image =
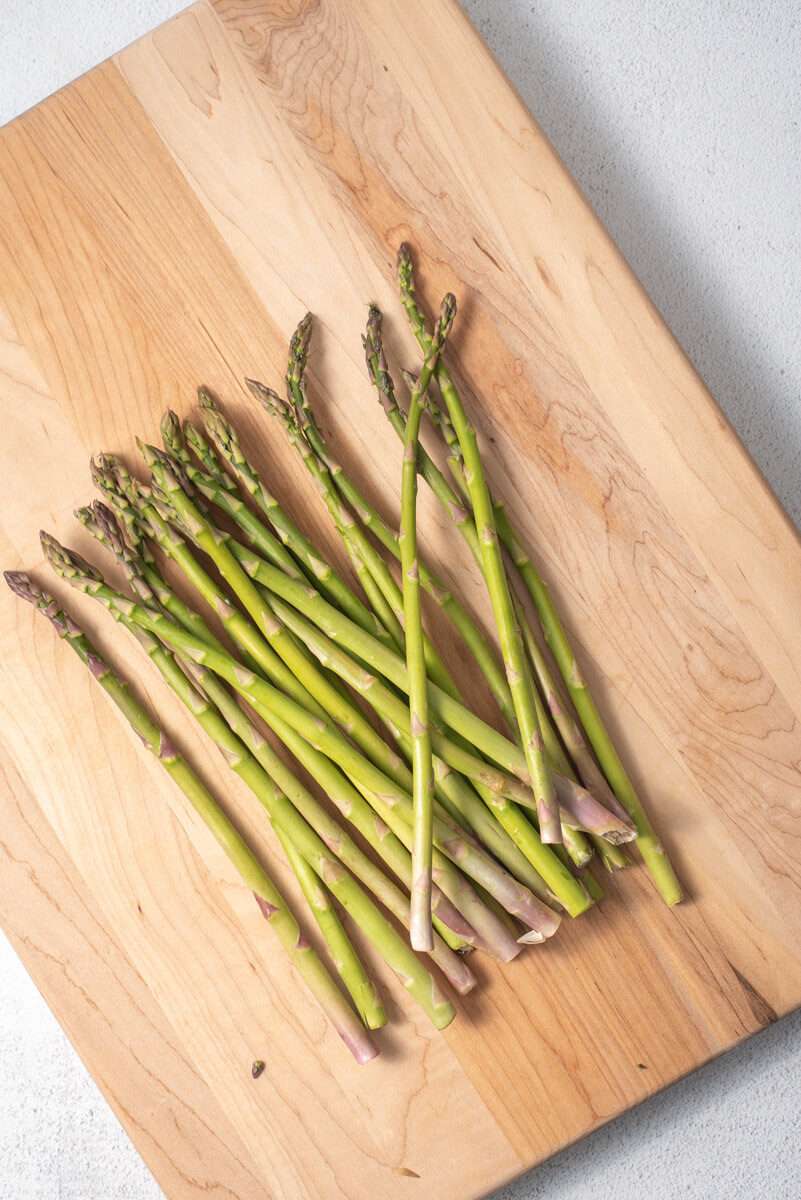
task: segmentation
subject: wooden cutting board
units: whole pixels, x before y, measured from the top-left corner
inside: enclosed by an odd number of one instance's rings
[[[221,855],[50,629],[4,591],[0,601],[2,782],[0,913],[6,932],[169,1197],[477,1198],[801,1003],[801,640],[801,555],[796,537],[739,443],[537,128],[454,3],[401,0],[227,1],[196,6],[0,132],[1,563],[47,578],[35,537],[42,524],[83,550],[88,541],[69,514],[90,497],[87,456],[102,448],[132,454],[135,432],[154,440],[164,406],[190,412],[199,381],[218,391],[277,491],[314,534],[335,547],[315,491],[241,386],[245,374],[280,382],[288,335],[307,307],[318,316],[311,390],[333,444],[391,516],[397,514],[400,451],[366,384],[359,339],[369,299],[383,305],[394,352],[416,362],[395,298],[392,259],[402,238],[417,246],[428,304],[452,287],[462,307],[454,339],[495,482],[532,538],[637,781],[658,817],[691,898],[675,912],[662,907],[639,868],[615,880],[603,905],[503,971],[481,962],[482,986],[446,1035],[435,1035],[390,982],[392,1019],[376,1063],[357,1069],[272,946],[259,914]],[[71,595],[70,602],[118,665],[130,672],[265,855],[274,854],[256,805],[228,776],[103,612]],[[488,612],[477,576],[425,495],[422,528],[431,557],[443,557],[479,615]],[[446,647],[466,686],[483,702],[452,644]],[[259,1081],[249,1074],[253,1058],[268,1063]]]

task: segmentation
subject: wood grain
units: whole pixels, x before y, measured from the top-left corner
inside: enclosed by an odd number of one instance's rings
[[[796,538],[755,469],[553,153],[454,4],[367,0],[197,5],[0,132],[0,354],[4,423],[0,536],[3,565],[41,568],[35,533],[43,525],[87,548],[69,513],[89,496],[87,456],[101,447],[131,454],[135,432],[153,438],[164,406],[190,411],[197,382],[217,389],[271,483],[312,534],[338,555],[324,512],[298,465],[246,397],[244,375],[280,380],[287,336],[307,307],[318,317],[311,385],[328,436],[388,514],[396,516],[400,451],[365,382],[359,338],[368,299],[385,308],[392,351],[413,362],[414,350],[394,301],[392,258],[402,237],[418,246],[426,301],[452,287],[462,308],[454,337],[463,381],[485,441],[493,477],[532,539],[635,776],[659,817],[692,899],[673,913],[662,908],[639,870],[618,879],[604,905],[507,970],[481,965],[483,986],[445,1036],[434,1036],[389,980],[394,1020],[381,1059],[362,1072],[350,1064],[283,961],[272,953],[257,911],[218,851],[48,629],[4,595],[0,604],[3,776],[0,914],[26,964],[168,1195],[312,1197],[477,1197],[801,1003],[801,736],[799,730],[801,555]],[[70,600],[112,658],[134,677],[279,875],[283,873],[254,801],[228,777],[131,648],[91,604]],[[444,556],[478,615],[488,616],[480,580],[424,492],[421,528],[432,556]],[[478,706],[486,702],[442,627],[437,631]],[[269,1065],[257,1083],[248,1071],[256,1056]]]

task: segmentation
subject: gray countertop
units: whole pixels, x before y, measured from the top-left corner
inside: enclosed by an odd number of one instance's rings
[[[801,7],[792,0],[462,0],[470,16],[606,225],[794,520],[801,524],[801,339],[798,334],[801,250]],[[601,1130],[499,1193],[496,1200],[585,1200],[589,1194],[636,1200],[796,1199],[801,1193],[801,1014],[796,1014]],[[156,1200],[160,1193],[5,940],[0,937],[0,1194],[12,1200]],[[0,9],[0,124],[5,122],[182,8],[175,0],[138,0],[109,6],[101,0],[6,0]]]

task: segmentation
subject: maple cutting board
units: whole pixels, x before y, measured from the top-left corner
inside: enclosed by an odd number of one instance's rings
[[[756,470],[541,134],[454,3],[402,0],[224,1],[195,7],[0,131],[0,557],[4,567],[27,566],[65,595],[42,565],[36,534],[41,525],[95,556],[70,512],[90,497],[87,456],[102,448],[132,455],[136,432],[154,440],[164,407],[190,412],[199,381],[217,390],[275,490],[314,535],[338,553],[318,497],[274,428],[254,408],[241,382],[249,374],[280,384],[288,335],[307,307],[317,315],[310,391],[335,448],[393,520],[397,514],[400,450],[366,383],[359,339],[369,299],[383,306],[394,356],[417,361],[394,295],[393,258],[400,239],[415,243],[428,304],[452,287],[461,305],[453,340],[495,482],[534,543],[631,769],[656,815],[688,891],[687,903],[668,912],[639,867],[614,880],[604,904],[504,970],[480,960],[481,985],[445,1035],[436,1035],[383,973],[392,1015],[377,1062],[356,1068],[275,948],[254,903],[208,836],[50,628],[4,591],[0,601],[2,782],[0,825],[0,918],[17,950],[168,1196],[466,1200],[483,1194],[801,1003],[801,641],[801,552],[794,534]],[[115,663],[131,674],[281,878],[285,878],[257,806],[214,758],[121,632],[88,599],[68,598]],[[484,619],[488,610],[477,575],[423,491],[422,537]],[[478,705],[485,701],[453,644],[444,648]],[[255,1057],[268,1065],[256,1082],[249,1071]]]

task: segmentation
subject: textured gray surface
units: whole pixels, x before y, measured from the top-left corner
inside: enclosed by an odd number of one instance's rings
[[[797,483],[801,453],[801,343],[798,336],[798,283],[801,273],[799,133],[801,124],[801,18],[796,0],[573,0],[505,0],[464,0],[464,6],[550,138],[795,520],[801,520]],[[801,1088],[801,1015],[796,1014],[502,1190],[495,1200],[585,1200],[588,1194],[652,1200],[795,1200],[801,1193],[801,1134],[797,1103]],[[6,943],[0,940],[0,1195],[22,1200],[155,1200],[160,1194]],[[44,0],[6,0],[0,7],[0,124],[183,7],[167,0],[108,5],[99,0],[77,0],[70,6]]]

